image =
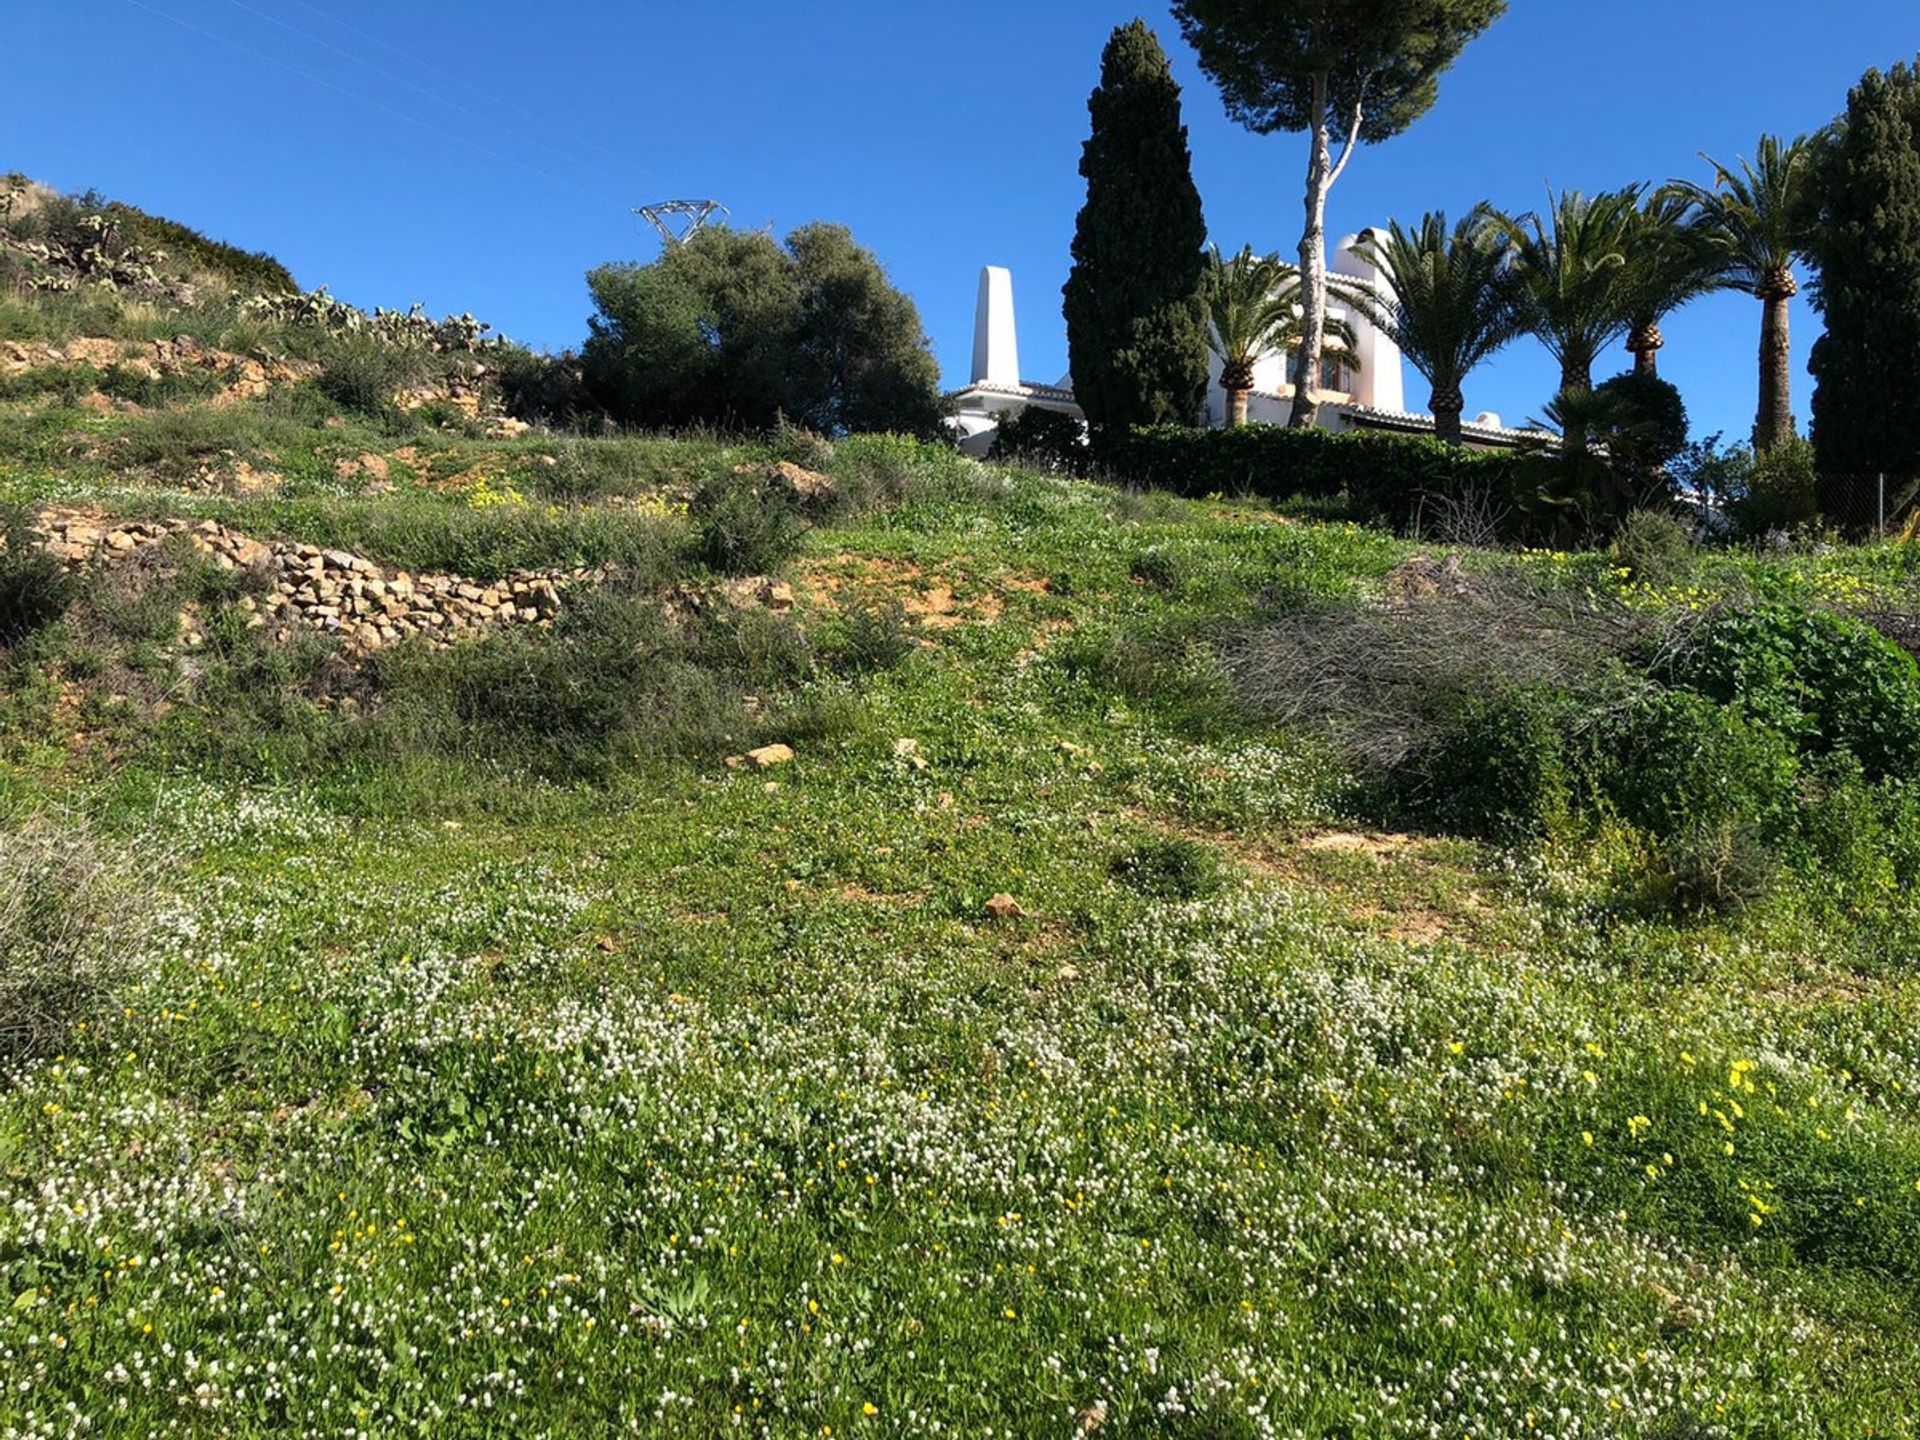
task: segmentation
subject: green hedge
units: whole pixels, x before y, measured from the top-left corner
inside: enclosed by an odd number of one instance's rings
[[[1249,495],[1272,501],[1345,498],[1358,516],[1403,526],[1416,514],[1424,498],[1471,493],[1510,496],[1521,492],[1526,457],[1457,449],[1430,438],[1250,425],[1232,430],[1169,426],[1136,430],[1103,446],[1099,460],[1113,479],[1199,498],[1208,494]]]

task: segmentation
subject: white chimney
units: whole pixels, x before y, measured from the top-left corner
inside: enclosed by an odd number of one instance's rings
[[[988,266],[981,273],[976,314],[972,383],[1018,388],[1021,380],[1011,272],[1007,268]]]

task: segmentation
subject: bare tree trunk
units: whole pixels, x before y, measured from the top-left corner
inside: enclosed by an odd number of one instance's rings
[[[1305,199],[1305,225],[1299,248],[1302,305],[1300,361],[1288,424],[1291,429],[1313,428],[1317,420],[1317,405],[1313,397],[1324,339],[1327,302],[1325,212],[1333,168],[1329,141],[1328,88],[1326,76],[1315,76],[1313,88],[1313,116],[1310,131],[1311,149]]]
[[[1760,345],[1760,403],[1754,435],[1754,450],[1763,454],[1792,438],[1794,432],[1791,405],[1791,386],[1789,317],[1791,300],[1798,287],[1790,273],[1783,277],[1775,277],[1762,289],[1763,315]]]
[[[1242,388],[1236,388],[1228,391],[1228,428],[1243,428],[1248,422],[1250,391]]]

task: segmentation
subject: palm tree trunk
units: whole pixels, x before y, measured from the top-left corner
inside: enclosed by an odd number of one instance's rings
[[[1436,438],[1451,446],[1461,446],[1464,442],[1462,423],[1464,408],[1464,396],[1458,385],[1443,388],[1435,387],[1430,399],[1430,408],[1434,417]]]
[[[1658,372],[1657,353],[1664,345],[1664,337],[1657,323],[1638,324],[1629,335],[1627,347],[1634,357],[1634,373],[1641,376],[1657,378]]]
[[[1794,433],[1791,398],[1790,343],[1789,322],[1790,302],[1795,290],[1790,276],[1786,283],[1767,286],[1761,296],[1764,307],[1759,356],[1760,370],[1760,403],[1754,435],[1754,450],[1763,454],[1792,438]]]
[[[1317,421],[1317,405],[1312,396],[1323,344],[1327,301],[1325,215],[1332,170],[1329,130],[1328,80],[1325,75],[1315,75],[1313,83],[1313,113],[1310,133],[1311,149],[1305,200],[1305,224],[1299,248],[1301,308],[1301,368],[1294,388],[1288,426],[1293,429],[1313,428]]]
[[[1228,413],[1227,424],[1228,428],[1241,428],[1248,424],[1250,391],[1243,388],[1236,388],[1228,391]]]

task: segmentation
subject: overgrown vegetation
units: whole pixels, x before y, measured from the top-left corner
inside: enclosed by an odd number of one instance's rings
[[[1911,1306],[1920,1205],[1916,1066],[1920,549],[1703,543],[1670,506],[1628,512],[1605,548],[1547,553],[1431,545],[1439,524],[1516,534],[1485,476],[1561,473],[1370,437],[1167,438],[1169,493],[966,459],[944,444],[777,422],[757,438],[500,431],[444,401],[399,409],[391,375],[329,396],[324,374],[355,326],[253,320],[300,351],[260,395],[130,397],[69,376],[0,397],[0,499],[14,506],[0,579],[0,1432],[471,1433],[1432,1435],[1436,1415],[1470,1435],[1785,1436],[1893,1434],[1920,1377]],[[560,573],[544,608],[370,645],[334,604],[282,632],[271,603],[318,572],[379,601],[439,571],[491,606],[516,572]],[[78,292],[16,299],[36,334],[110,315],[129,341],[241,324],[233,314],[149,315]],[[1733,464],[1717,449],[1674,462],[1728,493],[1791,489],[1785,453]],[[336,556],[201,550],[199,522]],[[1328,514],[1369,495],[1421,540]],[[436,375],[501,359],[420,344]],[[187,523],[152,544],[116,526],[162,516]],[[63,565],[39,548],[44,530],[92,558]]]

